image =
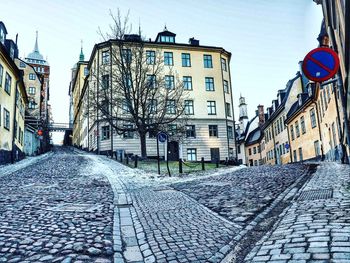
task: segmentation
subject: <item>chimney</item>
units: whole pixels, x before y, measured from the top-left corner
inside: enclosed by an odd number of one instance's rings
[[[265,123],[265,119],[264,106],[262,105],[258,105],[258,111],[257,109],[259,121],[259,126],[263,125]]]

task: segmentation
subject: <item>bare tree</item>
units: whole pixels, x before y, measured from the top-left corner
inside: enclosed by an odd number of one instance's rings
[[[96,114],[95,118],[107,122],[117,134],[127,136],[135,132],[139,137],[142,157],[147,157],[146,137],[148,133],[154,134],[171,129],[174,135],[174,125],[169,124],[176,124],[177,132],[182,132],[186,121],[184,101],[187,96],[182,83],[171,66],[165,66],[163,61],[162,50],[157,46],[143,40],[140,33],[136,35],[130,34],[131,28],[128,17],[122,18],[119,9],[116,16],[111,13],[113,24],[109,26],[111,32],[106,34],[100,33],[106,45],[101,60],[97,68],[91,71],[90,75],[91,81],[89,99],[90,110]]]

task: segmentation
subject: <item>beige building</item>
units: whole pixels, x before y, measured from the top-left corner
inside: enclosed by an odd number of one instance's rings
[[[179,81],[183,83],[183,87],[188,95],[184,101],[187,121],[186,130],[181,138],[171,133],[169,127],[170,141],[168,145],[161,145],[159,154],[163,155],[167,148],[173,157],[193,161],[199,161],[202,157],[207,161],[211,160],[231,158],[236,156],[235,150],[233,105],[229,63],[232,55],[221,47],[199,46],[199,41],[191,39],[189,44],[175,43],[175,34],[166,30],[158,34],[155,41],[143,42],[146,52],[160,54],[161,62],[164,67],[164,77],[172,79],[173,83]],[[140,140],[136,133],[129,133],[119,134],[115,131],[111,131],[111,126],[98,116],[98,112],[89,109],[88,116],[88,147],[89,151],[107,152],[120,150],[127,153],[140,155]],[[110,51],[116,47],[117,41],[110,40],[95,45],[88,64],[89,74],[87,86],[88,88],[80,98],[81,101],[91,89],[100,89],[100,83],[91,76],[98,76],[102,79],[102,73],[97,73]],[[150,134],[146,138],[148,156],[157,156],[156,139]],[[105,62],[103,75],[111,70],[114,66]],[[129,38],[125,43],[132,42]],[[73,134],[79,132],[73,130]]]
[[[350,20],[349,13],[346,19],[346,8],[345,6],[347,1],[343,0],[315,0],[313,1],[322,6],[324,21],[322,27],[321,33],[319,37],[320,45],[328,46],[338,53],[340,62],[340,68],[337,74],[333,80],[327,81],[333,83],[335,90],[338,90],[338,109],[340,121],[339,128],[340,132],[341,150],[337,149],[341,159],[342,153],[346,148],[348,155],[348,159],[350,156],[350,124],[349,120],[350,112],[350,94],[349,89],[350,85],[349,76],[350,61],[349,56],[349,52],[345,51],[350,50],[349,43],[350,33],[346,26],[350,27]],[[326,131],[322,134],[325,136],[330,131]]]
[[[11,162],[13,162],[24,157],[23,149],[24,143],[24,126],[25,106],[28,100],[24,84],[22,78],[22,74],[16,65],[14,61],[18,56],[18,49],[15,42],[6,38],[7,31],[5,25],[0,21],[0,164]]]
[[[265,146],[265,155],[267,164],[284,164],[288,163],[292,161],[290,157],[289,148],[289,141],[288,132],[285,125],[286,116],[288,112],[294,103],[297,99],[298,94],[302,92],[303,88],[302,79],[300,72],[298,72],[296,76],[288,82],[285,89],[278,91],[277,99],[272,101],[272,106],[267,109],[267,117],[264,124],[262,128],[264,132]]]

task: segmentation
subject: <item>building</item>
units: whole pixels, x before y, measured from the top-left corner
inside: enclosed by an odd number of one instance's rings
[[[201,46],[198,40],[190,39],[189,44],[176,43],[174,34],[166,29],[157,35],[155,41],[143,41],[139,35],[125,35],[123,39],[117,41],[112,39],[95,45],[88,64],[88,82],[83,85],[87,89],[81,94],[79,104],[74,103],[74,96],[73,92],[73,108],[82,103],[83,98],[89,97],[88,104],[92,97],[85,94],[97,90],[102,90],[101,82],[95,80],[105,78],[112,87],[117,84],[113,82],[109,74],[114,67],[110,52],[117,48],[118,41],[131,46],[136,43],[142,43],[147,54],[153,56],[158,54],[165,71],[164,76],[165,81],[171,86],[182,82],[184,88],[189,95],[184,102],[186,114],[186,130],[181,137],[171,134],[171,125],[167,126],[171,141],[167,145],[160,147],[160,154],[164,156],[164,151],[169,151],[173,159],[181,158],[188,161],[199,161],[202,157],[207,161],[223,160],[236,157],[234,137],[235,133],[231,81],[229,64],[232,55],[221,47]],[[110,125],[99,116],[99,111],[93,110],[88,105],[88,150],[105,153],[119,151],[129,154],[141,155],[140,140],[136,132],[126,132],[121,134],[111,129]],[[148,134],[146,141],[148,156],[157,156],[157,144],[154,134]],[[72,131],[78,138],[79,131]],[[104,68],[103,74],[97,70]],[[74,117],[74,121],[78,121],[79,117]],[[181,118],[173,124],[180,123]],[[126,115],[120,114],[121,118]],[[78,110],[74,108],[73,113]]]
[[[335,90],[338,90],[339,103],[338,107],[340,122],[340,144],[343,149],[341,155],[346,149],[348,158],[347,160],[349,163],[350,151],[350,125],[349,121],[350,109],[350,94],[349,90],[350,84],[349,78],[350,58],[350,4],[348,0],[315,0],[313,1],[322,6],[324,19],[323,26],[323,33],[321,32],[319,39],[321,46],[328,46],[338,53],[340,62],[340,68],[335,78],[329,82],[334,83]],[[344,161],[346,158],[342,158]]]
[[[72,99],[72,125],[73,129],[72,140],[72,145],[87,149],[87,117],[85,113],[87,110],[85,102],[87,101],[85,96],[86,88],[83,90],[84,83],[87,75],[88,75],[88,68],[87,70],[88,61],[84,61],[84,56],[82,48],[80,54],[78,63],[75,64],[72,70],[72,80],[70,86],[70,96]]]
[[[25,115],[25,126],[24,153],[29,156],[37,155],[43,151],[41,143],[40,137],[37,133],[41,126],[41,110],[42,98],[41,93],[43,89],[43,80],[44,76],[36,71],[33,67],[21,59],[16,58],[15,62],[17,66],[23,73],[23,80],[25,85],[29,103],[27,105]]]
[[[290,157],[289,150],[289,143],[290,139],[285,124],[286,116],[289,111],[291,107],[297,99],[298,94],[302,93],[303,89],[302,75],[298,72],[294,78],[288,81],[285,89],[279,90],[277,95],[277,99],[272,101],[272,106],[267,109],[267,117],[263,126],[262,127],[264,133],[265,145],[265,155],[267,164],[284,164],[288,163],[292,161]]]
[[[25,105],[29,102],[22,77],[23,73],[18,69],[14,61],[18,56],[18,48],[16,42],[10,39],[6,39],[7,31],[4,23],[0,21],[0,164],[12,162],[24,158],[24,131]]]
[[[39,52],[38,41],[38,32],[36,32],[36,38],[33,51],[25,58],[25,62],[29,65],[34,69],[36,73],[40,74],[42,77],[42,86],[40,96],[41,94],[40,102],[42,103],[39,105],[40,109],[40,123],[41,127],[40,127],[43,132],[42,147],[43,151],[49,150],[50,140],[49,124],[52,118],[51,106],[49,104],[50,87],[49,83],[50,77],[50,67],[48,62],[44,59],[43,55]],[[36,78],[36,75],[30,75],[34,78]]]

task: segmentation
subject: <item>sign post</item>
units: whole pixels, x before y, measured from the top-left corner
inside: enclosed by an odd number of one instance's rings
[[[338,55],[335,51],[330,48],[326,47],[322,47],[311,50],[306,56],[303,60],[302,69],[307,78],[311,80],[319,83],[327,80],[332,78],[337,72],[339,68],[339,59]]]
[[[164,143],[168,140],[167,139],[168,135],[164,132],[159,132],[157,135],[157,158],[158,170],[158,174],[160,174],[160,164],[159,147],[159,142]],[[165,156],[165,153],[164,154]]]

